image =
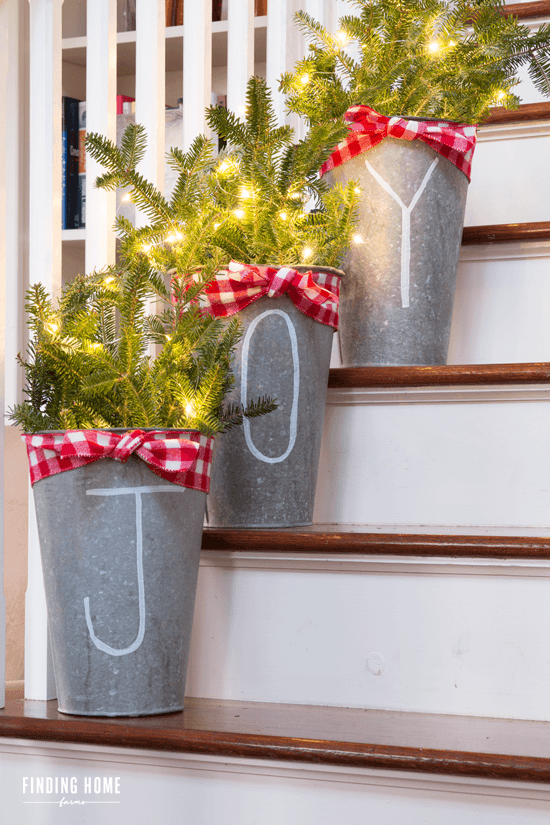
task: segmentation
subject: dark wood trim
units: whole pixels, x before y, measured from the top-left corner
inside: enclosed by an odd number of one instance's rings
[[[550,221],[543,221],[539,222],[472,226],[464,227],[461,245],[489,244],[516,241],[533,241],[550,239]]]
[[[496,107],[491,110],[491,114],[489,118],[481,123],[480,126],[489,125],[500,123],[511,123],[550,119],[550,102],[545,101],[531,104],[522,104],[516,109],[507,109],[503,107]]]
[[[506,559],[550,559],[550,537],[498,536],[477,535],[372,533],[365,524],[364,532],[358,532],[356,524],[351,531],[348,525],[319,525],[314,528],[266,529],[230,529],[204,528],[202,549],[212,551],[297,552],[306,554],[325,553],[338,556],[343,554],[415,556],[428,557],[458,557]]]
[[[386,714],[394,737],[399,735],[399,727],[405,717],[416,716],[418,747],[369,742],[369,711],[340,708],[325,708],[229,702],[217,704],[226,710],[220,729],[208,728],[209,714],[200,719],[200,707],[212,705],[212,700],[188,699],[189,711],[164,716],[121,719],[94,719],[82,717],[65,717],[57,713],[57,702],[28,702],[8,697],[6,708],[0,712],[0,736],[8,738],[162,751],[207,755],[226,758],[249,758],[372,769],[383,769],[465,777],[477,777],[514,781],[550,782],[550,759],[541,756],[515,755],[421,747],[424,740],[423,728],[429,715]],[[260,718],[270,733],[244,732],[239,724],[241,716],[252,713],[257,731]],[[349,732],[351,720],[356,720],[352,742],[333,737],[343,730]],[[525,746],[529,754],[529,740],[524,733],[511,749],[515,752]],[[499,720],[475,720],[490,725]],[[227,723],[227,716],[233,716],[233,725]],[[446,723],[452,727],[457,723],[452,719]],[[480,739],[479,729],[474,742]],[[279,726],[282,734],[275,732]],[[538,726],[545,723],[529,723]]]
[[[506,16],[512,15],[521,20],[542,18],[543,17],[550,17],[550,2],[547,0],[538,0],[533,2],[518,3],[505,5],[502,10],[502,14]]]
[[[513,364],[489,364],[430,366],[393,366],[347,367],[334,368],[330,370],[328,387],[333,388],[404,387],[470,385],[511,385],[550,382],[550,363],[515,363]]]

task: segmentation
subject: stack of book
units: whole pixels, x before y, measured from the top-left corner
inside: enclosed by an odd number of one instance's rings
[[[86,128],[86,101],[81,101],[68,97],[63,97],[62,102],[62,229],[73,229],[84,228],[86,224],[86,161],[85,150]],[[116,99],[117,115],[135,112],[135,98],[123,95],[117,95]]]

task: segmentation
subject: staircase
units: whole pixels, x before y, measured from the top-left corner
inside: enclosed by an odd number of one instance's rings
[[[548,320],[550,237],[550,191],[548,187],[550,104],[528,103],[517,113],[497,113],[480,136],[469,199],[448,366],[342,369],[335,354],[330,377],[314,526],[307,528],[261,531],[205,530],[184,714],[112,721],[58,715],[56,702],[23,701],[21,686],[12,685],[0,718],[0,774],[6,789],[1,822],[30,824],[66,818],[76,823],[164,823],[264,825],[327,823],[399,825],[547,825],[550,817],[550,475],[549,467],[550,331]],[[22,770],[28,776],[74,776],[81,791],[88,777],[120,777],[120,794],[78,795],[88,804],[77,811],[50,812],[19,788]]]

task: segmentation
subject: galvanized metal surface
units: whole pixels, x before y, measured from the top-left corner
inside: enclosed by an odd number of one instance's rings
[[[468,184],[467,177],[451,163],[422,142],[386,138],[379,145],[333,170],[328,176],[329,180],[344,183],[355,178],[363,191],[358,232],[364,242],[353,245],[342,264],[347,276],[342,283],[339,339],[343,366],[446,364],[456,278]]]
[[[182,710],[195,596],[206,494],[174,485],[156,476],[138,457],[132,455],[125,465],[107,458],[39,481],[34,485],[59,711],[71,714],[114,716],[135,716]]]
[[[312,522],[333,331],[329,326],[316,322],[299,311],[286,295],[279,298],[262,297],[239,313],[244,326],[244,334],[239,346],[234,365],[236,385],[232,400],[254,399],[262,395],[275,396],[280,404],[277,410],[261,418],[253,419],[217,438],[212,469],[211,489],[207,504],[209,525],[223,527],[283,527],[307,525]]]

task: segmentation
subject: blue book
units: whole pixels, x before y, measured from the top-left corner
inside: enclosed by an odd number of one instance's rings
[[[79,100],[68,97],[63,97],[63,108],[66,138],[65,163],[65,194],[64,203],[65,222],[64,229],[80,228],[79,178]]]

